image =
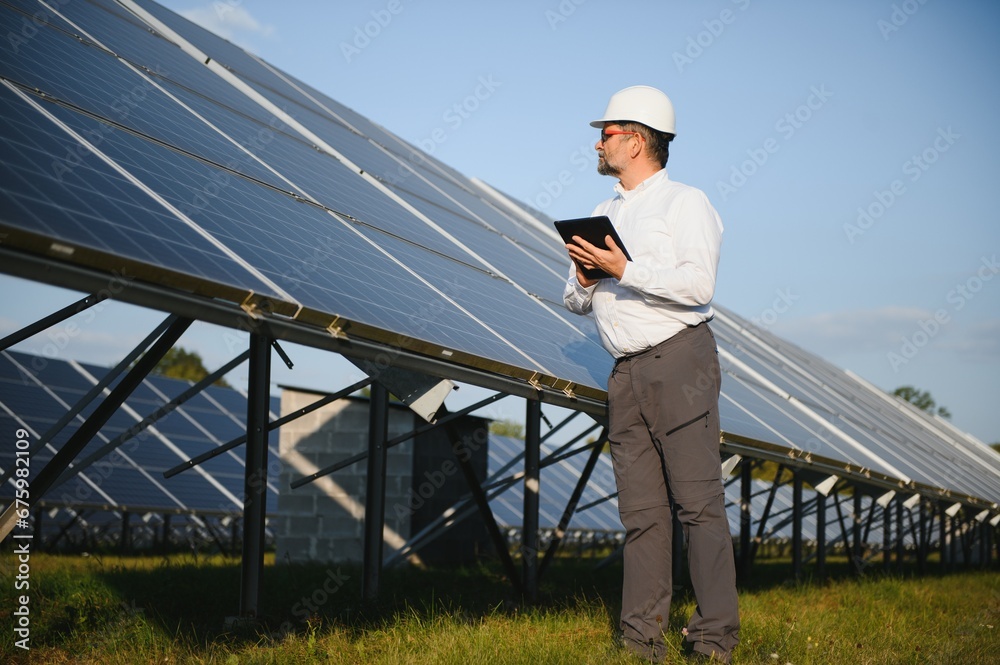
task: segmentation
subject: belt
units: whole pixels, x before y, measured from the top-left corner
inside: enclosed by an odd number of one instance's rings
[[[615,357],[614,365],[616,366],[623,362],[631,360],[648,353],[657,350],[660,346],[673,339],[673,336],[654,345],[632,353],[625,354],[616,358]],[[688,327],[677,334],[695,329],[696,328],[704,323],[711,321],[711,318]]]

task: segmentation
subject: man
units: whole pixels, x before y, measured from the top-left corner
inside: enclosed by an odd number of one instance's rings
[[[709,328],[722,233],[721,220],[702,191],[669,180],[665,167],[675,130],[673,105],[665,93],[647,86],[633,86],[613,95],[602,118],[590,124],[603,130],[595,147],[599,156],[598,173],[617,177],[616,196],[600,204],[593,214],[609,216],[632,260],[607,236],[605,250],[576,237],[566,246],[573,263],[564,293],[565,306],[579,314],[593,311],[602,343],[616,361],[609,380],[609,437],[618,492],[619,513],[626,531],[621,626],[623,644],[646,659],[662,662],[672,589],[672,503],[688,542],[690,576],[698,605],[685,631],[689,658],[727,662],[738,640],[739,624],[732,542],[725,510],[720,460],[718,399],[721,378],[715,340]],[[583,269],[601,268],[613,277],[597,280],[587,279]]]

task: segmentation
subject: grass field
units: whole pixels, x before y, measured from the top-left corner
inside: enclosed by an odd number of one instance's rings
[[[185,555],[143,557],[31,555],[30,591],[15,591],[16,556],[0,551],[0,626],[13,626],[19,594],[30,594],[30,652],[16,647],[12,628],[0,633],[0,663],[198,663],[228,665],[284,663],[364,663],[637,664],[643,662],[618,650],[612,638],[620,590],[620,565],[594,571],[593,560],[556,560],[543,578],[540,602],[531,608],[520,605],[496,567],[486,564],[465,569],[389,571],[383,576],[383,597],[375,607],[360,606],[361,573],[357,567],[267,564],[263,582],[261,623],[254,626],[226,625],[224,618],[238,611],[240,566],[234,559]],[[733,663],[794,664],[843,663],[872,664],[893,663],[1000,664],[1000,576],[996,569],[912,578],[877,573],[858,579],[847,574],[845,566],[831,562],[831,581],[822,584],[787,582],[788,562],[757,564],[754,577],[740,593],[742,633]],[[667,662],[682,663],[680,630],[694,606],[688,592],[677,593],[665,636],[674,651]]]

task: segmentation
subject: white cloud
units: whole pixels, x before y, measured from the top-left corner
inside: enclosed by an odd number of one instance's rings
[[[243,7],[225,2],[216,1],[207,6],[181,11],[181,15],[195,23],[221,37],[248,49],[254,38],[260,37],[269,38],[274,32],[274,26],[261,23]]]
[[[889,306],[877,309],[855,310],[818,314],[810,317],[786,320],[781,318],[771,329],[775,334],[825,355],[831,353],[884,351],[898,345],[901,336],[909,334],[918,326],[920,321],[933,317],[933,313],[919,308]]]
[[[1000,320],[993,320],[976,324],[969,327],[967,332],[960,336],[953,336],[942,341],[942,349],[953,351],[971,359],[995,359],[1000,358]]]

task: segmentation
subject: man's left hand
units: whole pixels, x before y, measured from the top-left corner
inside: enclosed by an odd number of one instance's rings
[[[617,279],[621,279],[628,261],[621,249],[617,246],[610,235],[605,237],[605,241],[608,247],[607,251],[588,242],[579,236],[573,236],[573,242],[566,245],[570,257],[580,265],[587,269],[600,268]]]

